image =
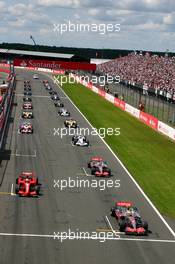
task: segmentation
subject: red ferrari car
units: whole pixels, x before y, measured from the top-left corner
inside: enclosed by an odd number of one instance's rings
[[[18,194],[20,196],[31,197],[35,197],[39,195],[40,193],[40,184],[38,182],[38,178],[35,177],[33,172],[22,172],[16,180],[16,185],[17,183],[16,190],[16,194]]]
[[[91,170],[91,174],[96,176],[99,177],[107,177],[111,176],[111,171],[108,167],[107,163],[103,161],[103,158],[101,157],[92,157],[90,161],[88,162],[88,166]]]
[[[33,106],[31,102],[25,102],[23,105],[23,109],[33,109]]]
[[[117,221],[119,226],[119,230],[122,232],[125,232],[125,234],[130,235],[147,235],[148,233],[148,224],[147,222],[142,220],[136,207],[134,207],[132,202],[128,202],[122,201],[120,202],[116,202],[114,207],[112,207],[111,211],[111,215],[115,217]]]

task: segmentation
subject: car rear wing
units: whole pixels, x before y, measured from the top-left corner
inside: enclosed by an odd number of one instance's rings
[[[133,203],[132,202],[128,202],[127,200],[127,202],[123,201],[120,201],[115,203],[116,206],[129,207],[133,206]]]

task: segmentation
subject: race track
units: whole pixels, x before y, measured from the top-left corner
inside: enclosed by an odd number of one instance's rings
[[[54,135],[54,128],[62,128],[65,117],[57,117],[57,110],[44,87],[42,80],[47,78],[58,91],[67,109],[71,112],[71,116],[77,120],[80,127],[91,127],[56,84],[52,82],[48,75],[40,74],[39,80],[32,80],[33,73],[22,70],[17,70],[17,83],[15,100],[18,104],[13,106],[11,122],[9,128],[6,147],[10,154],[8,162],[2,161],[1,171],[5,173],[0,189],[0,206],[1,210],[0,217],[0,264],[36,264],[40,263],[47,264],[98,264],[111,264],[115,263],[126,264],[158,264],[174,263],[175,254],[174,250],[175,242],[174,237],[129,177],[126,172],[110,151],[98,136],[89,136],[91,146],[87,148],[72,147],[70,136],[65,136],[61,139],[58,135]],[[116,200],[132,200],[139,209],[141,215],[149,224],[150,233],[148,237],[128,237],[122,233],[119,240],[108,240],[103,243],[93,239],[81,240],[76,239],[72,240],[66,239],[61,243],[59,239],[54,239],[53,234],[58,232],[79,231],[90,232],[111,231],[111,227],[116,231],[118,227],[116,221],[110,215],[110,209]],[[88,176],[87,162],[93,155],[100,155],[108,162],[113,174],[111,179],[120,181],[120,188],[107,188],[103,190],[96,188],[66,188],[62,191],[54,185],[54,181],[69,178],[91,180],[94,176]],[[22,102],[23,80],[31,79],[33,95],[32,100],[34,107],[34,118],[32,121],[35,132],[31,135],[22,135],[18,133]],[[35,171],[42,185],[42,195],[38,198],[23,198],[13,195],[15,187],[15,180],[20,172],[28,170]]]

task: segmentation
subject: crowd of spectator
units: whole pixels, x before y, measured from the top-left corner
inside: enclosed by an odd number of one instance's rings
[[[171,99],[175,100],[175,57],[153,55],[151,56],[148,52],[144,55],[135,53],[132,53],[127,56],[118,58],[114,60],[98,65],[97,70],[104,74],[109,74],[113,76],[119,75],[121,80],[125,81],[132,85],[140,85],[143,87],[147,87],[147,89],[154,89],[156,95],[160,95],[165,96],[167,100]]]

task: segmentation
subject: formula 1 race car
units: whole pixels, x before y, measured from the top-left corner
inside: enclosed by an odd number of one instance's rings
[[[77,128],[78,127],[77,122],[77,121],[73,119],[68,119],[70,120],[65,120],[64,124],[66,128],[67,127],[72,128]]]
[[[54,102],[55,107],[64,107],[64,104],[59,101],[55,101],[57,102]]]
[[[29,122],[22,122],[24,123],[20,124],[19,128],[19,132],[21,133],[32,134],[33,132],[33,125]]]
[[[46,83],[45,86],[46,90],[52,91],[52,87],[48,84],[50,83]]]
[[[40,186],[42,185],[38,183],[38,178],[36,178],[32,172],[22,172],[16,180],[16,187],[15,191],[19,196],[28,197],[36,197],[40,195]]]
[[[33,79],[39,79],[39,76],[36,74],[34,74],[33,77]]]
[[[120,232],[125,232],[125,234],[130,235],[148,235],[148,224],[147,222],[142,220],[138,212],[138,208],[134,207],[132,202],[128,202],[122,201],[120,202],[116,202],[114,207],[111,208],[111,215],[115,217],[118,223]]]
[[[51,97],[52,100],[56,101],[60,99],[58,95],[57,94],[53,94]]]
[[[33,118],[33,112],[31,111],[23,111],[21,115],[22,118],[29,119]]]
[[[89,146],[89,142],[86,137],[87,136],[76,135],[72,137],[72,144],[78,146],[84,146],[82,147],[86,146]]]
[[[31,87],[30,81],[28,82],[24,82],[24,87]]]
[[[58,115],[63,116],[65,117],[70,116],[70,112],[68,112],[65,108],[61,108],[58,112]]]
[[[31,89],[32,91],[31,86],[24,86],[24,91],[31,91]]]
[[[48,80],[43,80],[43,84],[46,85],[48,84]]]
[[[25,102],[22,107],[24,109],[33,109],[33,106],[31,102]]]
[[[52,95],[56,94],[58,93],[51,88],[49,91],[49,94]]]
[[[91,175],[94,175],[98,177],[110,177],[111,175],[111,169],[109,169],[107,163],[103,161],[104,160],[100,157],[94,157],[88,162],[88,166],[91,170]]]
[[[32,92],[28,90],[26,91],[24,91],[24,95],[27,96],[32,96]]]
[[[30,85],[30,80],[25,80],[24,83],[24,85]]]
[[[32,100],[32,98],[30,97],[23,97],[23,102],[31,102]]]

